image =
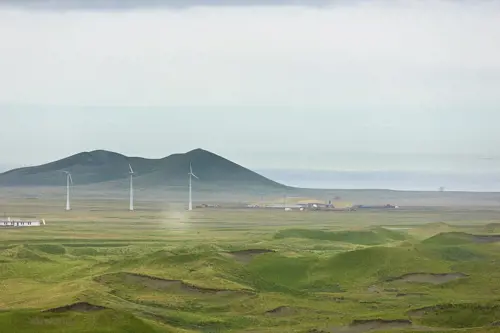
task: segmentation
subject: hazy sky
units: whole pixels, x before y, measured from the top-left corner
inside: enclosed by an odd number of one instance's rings
[[[247,5],[252,1],[241,1],[239,6],[227,6],[228,1],[182,1],[186,6],[179,8],[180,1],[126,1],[126,9],[113,7],[113,1],[25,1],[0,1],[0,111],[2,126],[0,133],[0,164],[20,165],[42,163],[84,150],[105,149],[148,157],[159,157],[200,147],[210,150],[253,168],[391,169],[431,169],[443,164],[452,169],[500,167],[498,160],[479,160],[483,157],[500,156],[500,2],[488,1],[266,1],[267,5]],[[473,166],[466,161],[483,161]],[[199,3],[211,4],[200,8]]]

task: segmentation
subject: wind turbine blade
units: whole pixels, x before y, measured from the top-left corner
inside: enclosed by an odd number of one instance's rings
[[[73,182],[72,177],[70,173],[68,173],[69,179],[70,179],[70,183],[73,184]]]
[[[130,173],[133,174],[134,172],[130,164],[129,165]]]
[[[199,180],[199,179],[195,174],[191,173],[191,175],[195,178]]]

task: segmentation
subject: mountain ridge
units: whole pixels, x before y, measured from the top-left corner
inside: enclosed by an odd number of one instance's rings
[[[75,185],[85,185],[120,181],[129,178],[129,163],[135,172],[134,180],[138,185],[159,186],[178,186],[185,185],[189,169],[189,164],[192,164],[194,173],[200,178],[200,183],[206,186],[218,186],[233,187],[258,186],[278,188],[286,188],[287,186],[276,182],[214,153],[200,148],[196,148],[185,153],[175,153],[158,159],[130,156],[107,150],[97,150],[80,152],[58,160],[35,166],[16,168],[0,174],[0,185],[7,186],[65,186],[65,171],[71,172]]]

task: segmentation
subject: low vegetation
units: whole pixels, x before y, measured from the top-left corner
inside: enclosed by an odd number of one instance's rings
[[[429,235],[428,227],[419,225],[403,230],[392,230],[379,226],[343,223],[325,227],[328,219],[354,216],[341,212],[323,214],[323,222],[309,223],[307,213],[271,212],[259,223],[243,227],[232,212],[194,213],[167,222],[160,214],[133,212],[134,220],[124,214],[112,219],[102,213],[102,220],[71,215],[39,228],[1,230],[0,265],[0,327],[2,332],[40,332],[44,333],[123,332],[353,332],[500,332],[500,273],[498,245],[495,241],[495,228],[480,223],[461,227],[450,221],[433,235]],[[282,216],[292,219],[305,219],[300,223],[269,227],[269,218]],[[390,213],[380,212],[370,215],[381,226]],[[259,216],[252,212],[242,218],[257,221]],[[408,220],[414,220],[414,213],[409,213]],[[404,222],[404,212],[399,218]]]
[[[275,239],[300,238],[321,241],[329,241],[342,242],[363,245],[377,245],[384,244],[395,241],[402,241],[406,239],[405,235],[401,233],[382,228],[374,228],[370,230],[363,230],[341,231],[334,232],[321,230],[305,229],[287,229],[279,231],[274,235]]]

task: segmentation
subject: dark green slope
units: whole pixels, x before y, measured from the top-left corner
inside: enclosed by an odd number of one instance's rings
[[[192,163],[194,173],[200,178],[199,184],[204,187],[214,187],[219,186],[227,188],[253,185],[279,188],[283,186],[222,157],[202,149],[196,149],[183,154],[174,154],[161,159],[149,159],[137,157],[130,157],[109,151],[101,150],[79,153],[66,158],[42,165],[16,169],[0,174],[0,185],[7,186],[66,186],[66,176],[63,171],[70,171],[75,185],[110,184],[128,185],[129,167],[130,163],[135,173],[135,183],[139,186],[186,186],[190,163]]]
[[[173,186],[187,186],[189,166],[191,162],[193,172],[200,180],[193,179],[197,186],[216,185],[226,187],[245,185],[282,187],[284,186],[260,175],[220,156],[202,149],[196,149],[184,154],[174,154],[160,160],[159,166],[155,171],[142,175],[138,175],[137,180],[138,184],[148,185],[152,185],[159,182]]]
[[[0,174],[0,185],[15,186],[64,186],[66,183],[66,176],[63,171],[71,172],[75,185],[97,183],[120,179],[128,177],[128,164],[134,164],[137,173],[152,172],[156,163],[155,160],[139,158],[132,158],[116,153],[103,150],[95,150],[97,151],[79,153],[66,158],[38,166],[19,168]]]

